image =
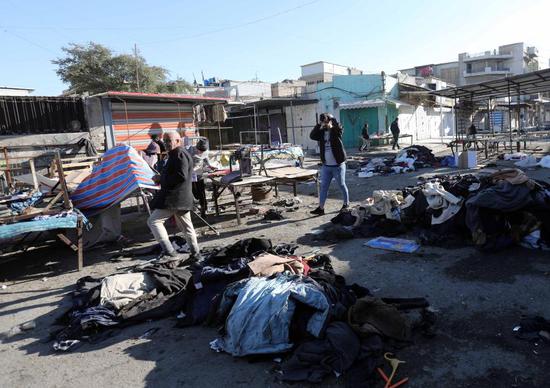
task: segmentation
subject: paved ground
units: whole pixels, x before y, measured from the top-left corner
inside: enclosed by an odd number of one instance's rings
[[[426,297],[438,312],[437,335],[431,339],[418,338],[413,345],[397,351],[399,358],[407,361],[400,371],[410,378],[410,387],[439,386],[458,387],[501,386],[518,387],[547,386],[550,379],[550,345],[542,343],[535,344],[515,339],[511,332],[522,314],[539,314],[550,318],[550,254],[518,248],[495,254],[482,254],[470,247],[455,249],[428,247],[413,255],[390,253],[364,247],[362,238],[319,247],[334,257],[336,270],[350,281],[362,284],[379,296]],[[71,272],[75,260],[62,246],[35,250],[19,260],[0,264],[0,283],[9,287],[0,291],[0,332],[26,321],[36,320],[36,329],[19,334],[0,344],[0,387],[123,386],[208,386],[255,387],[277,386],[273,361],[251,362],[211,351],[208,344],[218,334],[211,328],[199,327],[176,329],[172,318],[128,327],[98,344],[85,344],[71,353],[55,355],[46,341],[52,322],[71,304],[69,295],[77,278],[88,275],[99,276],[113,273],[119,265],[129,265],[135,262],[114,263],[107,260],[116,250],[115,246],[86,252],[86,268],[81,273]],[[256,216],[247,217],[239,229],[230,215],[219,217],[216,224],[222,232],[220,237],[213,236],[202,227],[201,245],[225,245],[242,238],[263,236],[278,242],[299,242],[303,253],[319,245],[305,234],[329,221],[341,205],[337,189],[333,188],[327,209],[333,213],[320,218],[310,218],[308,212],[315,206],[314,187],[301,186],[300,193],[305,202],[300,211],[288,214],[286,220],[266,224]],[[392,189],[415,183],[418,175],[430,175],[435,171],[425,169],[415,173],[358,180],[349,173],[348,180],[353,201],[359,201],[369,196],[374,189],[383,188]],[[142,244],[152,243],[144,218],[134,218],[125,223],[125,235]],[[550,170],[528,171],[531,176],[549,181]],[[152,327],[160,329],[149,339],[136,338]],[[320,386],[342,386],[341,382],[332,377]]]

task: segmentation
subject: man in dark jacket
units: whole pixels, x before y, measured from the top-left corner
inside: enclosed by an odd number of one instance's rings
[[[400,148],[398,142],[400,131],[398,124],[398,118],[396,117],[394,121],[391,124],[390,129],[393,137],[393,141],[392,150],[396,149],[395,148],[396,146],[399,150]]]
[[[365,123],[363,128],[362,130],[362,134],[361,138],[362,140],[362,144],[359,148],[359,151],[363,151],[366,149],[368,152],[369,150],[370,143],[369,128],[369,124],[367,123]]]
[[[345,182],[346,166],[346,153],[342,141],[343,129],[336,119],[328,114],[320,114],[320,123],[315,126],[310,134],[310,139],[318,141],[322,165],[320,175],[321,185],[320,189],[319,206],[310,214],[319,215],[324,215],[324,207],[328,194],[329,187],[332,179],[335,179],[342,192],[344,199],[342,210],[349,208],[349,193]]]
[[[163,252],[162,256],[174,258],[180,258],[171,243],[163,222],[174,216],[177,226],[183,233],[191,252],[190,259],[200,259],[200,254],[196,234],[192,222],[190,212],[193,208],[192,180],[193,170],[193,161],[191,155],[183,148],[180,134],[173,132],[164,134],[164,140],[168,153],[168,159],[160,175],[155,177],[160,183],[161,189],[157,192],[150,205],[153,211],[147,222],[155,238],[161,246]]]

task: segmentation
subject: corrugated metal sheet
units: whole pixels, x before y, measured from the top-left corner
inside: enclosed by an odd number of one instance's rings
[[[130,145],[138,150],[145,149],[150,142],[150,135],[155,134],[159,134],[169,131],[178,131],[183,136],[191,136],[195,134],[195,129],[193,119],[193,103],[189,102],[178,102],[174,101],[166,102],[127,102],[112,100],[111,105],[112,128],[114,137],[114,144],[125,144]]]

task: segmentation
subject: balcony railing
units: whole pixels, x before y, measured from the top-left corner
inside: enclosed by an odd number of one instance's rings
[[[481,75],[496,73],[510,73],[511,69],[508,67],[487,67],[483,69],[465,70],[464,72],[464,76],[468,76]]]

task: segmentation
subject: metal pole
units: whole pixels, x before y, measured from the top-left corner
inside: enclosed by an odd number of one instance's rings
[[[253,107],[254,121],[254,129],[255,145],[259,144],[258,143],[257,134],[257,113],[256,106],[254,103]]]
[[[139,74],[138,57],[137,44],[134,44],[134,50],[136,69],[136,77],[137,91],[139,92],[141,91],[140,86]]]
[[[510,127],[510,153],[514,154],[514,148],[512,144],[512,97],[510,94],[510,81],[508,81],[508,119]]]
[[[291,122],[292,128],[293,140],[293,144],[296,144],[295,129],[294,116],[293,111],[293,107],[292,100],[290,100],[290,104]]]

